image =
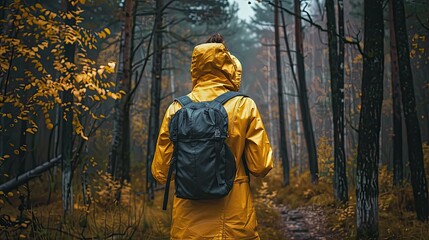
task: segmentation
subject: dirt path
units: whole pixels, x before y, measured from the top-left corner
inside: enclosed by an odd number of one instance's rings
[[[336,240],[343,239],[343,237],[331,232],[328,228],[326,224],[325,214],[322,208],[318,207],[301,207],[297,209],[290,209],[285,206],[281,205],[277,207],[279,212],[282,220],[282,224],[284,228],[284,234],[288,239],[293,240]]]

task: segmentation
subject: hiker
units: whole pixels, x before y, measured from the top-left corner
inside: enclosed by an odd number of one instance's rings
[[[259,112],[255,103],[251,98],[244,96],[237,96],[222,104],[227,113],[228,126],[226,142],[235,159],[236,170],[231,190],[225,197],[205,200],[191,200],[175,196],[173,201],[172,216],[172,222],[170,234],[170,239],[258,239],[256,215],[250,190],[248,174],[258,177],[264,177],[273,167],[272,150]],[[229,91],[237,92],[240,88],[241,76],[241,65],[237,59],[232,57],[223,43],[207,43],[195,46],[191,66],[191,74],[193,86],[192,90],[187,96],[194,102],[200,102],[211,101],[220,95]],[[169,123],[182,106],[178,101],[174,101],[168,108],[165,114],[160,130],[151,170],[154,177],[161,185],[166,183],[173,155],[174,146],[169,133]]]

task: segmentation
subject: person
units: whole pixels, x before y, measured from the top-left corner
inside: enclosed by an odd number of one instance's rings
[[[174,197],[172,212],[172,221],[170,233],[170,239],[259,239],[256,215],[250,190],[248,173],[257,177],[264,177],[273,167],[272,149],[259,112],[255,103],[250,97],[238,96],[225,103],[224,106],[228,114],[228,137],[226,141],[232,151],[236,161],[237,171],[233,186],[228,195],[220,199],[200,200],[192,200]],[[188,95],[194,102],[211,101],[221,94],[228,91],[238,91],[241,83],[241,65],[237,58],[233,58],[222,42],[198,44],[193,51],[191,67],[192,90]],[[175,100],[168,108],[161,125],[151,170],[154,177],[159,183],[165,184],[173,151],[173,144],[169,137],[168,124],[172,117],[182,106]],[[241,156],[245,156],[246,168]]]

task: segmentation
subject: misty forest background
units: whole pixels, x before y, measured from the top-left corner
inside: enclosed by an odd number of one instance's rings
[[[246,1],[254,9],[254,15],[245,21],[237,16],[238,4],[224,0],[52,0],[2,0],[0,7],[0,239],[169,239],[170,212],[161,210],[163,187],[154,181],[149,171],[159,126],[165,110],[175,97],[189,93],[192,87],[189,71],[193,47],[218,32],[225,36],[227,49],[241,60],[243,67],[241,91],[253,98],[258,105],[275,154],[275,167],[266,178],[251,180],[262,239],[286,239],[281,208],[315,212],[323,225],[318,231],[327,239],[429,239],[427,173],[429,166],[429,2],[425,0],[304,0]]]

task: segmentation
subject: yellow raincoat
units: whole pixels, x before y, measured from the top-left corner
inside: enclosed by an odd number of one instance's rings
[[[233,187],[229,194],[225,198],[210,200],[191,200],[174,197],[172,215],[171,239],[260,239],[256,230],[257,221],[249,186],[249,180],[242,162],[242,153],[246,157],[249,172],[256,177],[263,177],[273,168],[272,150],[259,113],[254,101],[250,98],[238,96],[226,102],[224,106],[228,113],[229,126],[227,142],[236,158],[237,172]],[[237,59],[229,53],[223,44],[217,43],[207,43],[196,46],[193,53],[191,68],[193,87],[192,92],[187,95],[194,101],[208,101],[227,91],[239,91],[241,76],[241,65]],[[173,144],[169,138],[168,124],[171,118],[181,107],[179,103],[173,102],[166,111],[160,130],[152,167],[152,173],[156,180],[163,184],[166,182],[169,166],[173,151]]]

